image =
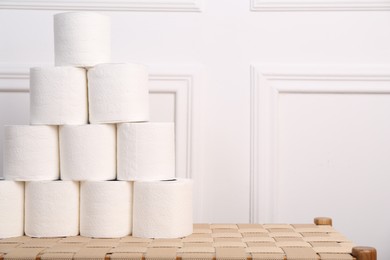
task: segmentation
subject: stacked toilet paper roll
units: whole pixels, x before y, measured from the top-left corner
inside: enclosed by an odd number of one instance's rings
[[[147,121],[149,118],[148,80],[148,74],[147,69],[144,65],[136,64],[100,64],[88,70],[89,98],[90,123],[113,123],[128,122]]]
[[[183,237],[191,234],[193,226],[192,223],[192,181],[188,179],[176,179],[167,181],[145,181],[135,182],[134,186],[133,225],[133,236],[151,238],[174,238]]]
[[[61,180],[114,180],[116,177],[116,129],[115,125],[102,125],[76,125],[72,126],[68,125],[60,127],[60,149],[61,171]]]
[[[117,136],[117,147],[118,177],[119,180],[165,180],[175,178],[175,132],[173,123],[124,123],[118,125]]]
[[[97,64],[110,62],[111,49],[110,24],[110,20],[108,16],[90,12],[69,12],[67,13],[61,13],[54,16],[54,30],[55,64],[57,66],[66,66],[91,67]]]
[[[0,239],[5,238],[21,236],[24,234],[24,182],[16,182],[12,181],[0,180]]]
[[[174,238],[189,235],[192,231],[192,181],[183,179],[175,180],[175,132],[173,123],[149,123],[149,97],[147,68],[143,65],[126,63],[110,64],[110,22],[107,16],[86,12],[73,12],[54,15],[55,67],[32,68],[30,82],[30,126],[6,126],[5,131],[4,156],[4,175],[7,181],[0,181],[0,238],[22,235],[24,230],[26,235],[34,237],[52,237],[81,235],[91,237],[106,238],[127,236],[133,232],[134,236],[152,238]]]
[[[132,183],[123,181],[87,181],[81,183],[80,212],[80,234],[83,236],[105,238],[126,236],[131,234],[132,228]]]
[[[82,68],[66,67],[56,67],[38,68],[30,68],[30,124],[37,124],[58,125],[69,124],[84,124],[88,123],[87,83],[86,70]]]
[[[54,126],[39,126],[17,125],[5,126],[4,151],[4,166],[4,178],[8,180],[21,181],[54,180],[59,179],[59,158],[58,135],[58,127]]]
[[[25,234],[32,237],[50,237],[75,236],[79,234],[79,183],[70,181],[35,181],[33,182],[27,182],[25,190]]]

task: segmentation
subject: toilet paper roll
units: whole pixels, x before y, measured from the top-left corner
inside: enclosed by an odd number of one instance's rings
[[[88,70],[89,98],[90,123],[111,123],[128,122],[147,121],[149,117],[148,77],[147,70],[145,66],[137,64],[102,64]]]
[[[16,182],[12,181],[0,180],[0,239],[12,237],[23,236],[24,232],[24,182]]]
[[[174,123],[124,123],[118,125],[117,134],[117,146],[118,180],[165,180],[175,178],[175,142]]]
[[[103,238],[118,237],[126,236],[131,234],[132,226],[132,183],[123,181],[101,181],[95,182],[87,181],[81,183],[80,214],[80,233],[82,236]]]
[[[55,66],[67,66],[90,67],[100,63],[105,63],[110,62],[111,49],[110,24],[110,20],[108,16],[90,12],[68,12],[54,15],[54,36],[55,58]]]
[[[192,234],[193,225],[192,218],[192,181],[188,179],[179,179],[168,181],[143,181],[134,183],[133,218],[133,236],[145,238],[178,238]]]
[[[38,181],[36,182],[27,182],[25,189],[25,232],[27,236],[36,237],[50,237],[75,236],[79,234],[79,183],[70,181]]]
[[[61,170],[61,180],[112,180],[116,178],[116,129],[115,125],[105,125],[66,125],[60,127],[60,148]]]
[[[30,124],[36,124],[59,125],[68,124],[84,124],[88,123],[87,83],[86,74],[86,70],[81,68],[67,67],[50,67],[46,68],[30,68]]]
[[[4,159],[4,178],[8,180],[25,181],[50,180],[55,180],[59,179],[59,158],[58,135],[58,126],[38,126],[14,125],[12,126],[5,126],[4,153],[3,157]]]

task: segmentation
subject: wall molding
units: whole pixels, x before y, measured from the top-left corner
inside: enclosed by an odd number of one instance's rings
[[[9,1],[0,1],[0,9],[11,9],[34,10],[61,10],[84,11],[138,11],[161,12],[202,12],[202,0],[144,0],[140,1],[134,0],[123,0],[111,1],[107,0],[103,1],[90,0],[78,1],[77,2],[69,0],[17,0]]]
[[[184,154],[186,155],[184,159],[185,163],[185,174],[177,174],[177,178],[192,178],[191,160],[192,146],[192,141],[191,134],[192,124],[193,82],[193,75],[167,74],[150,74],[150,81],[158,82],[161,81],[176,83],[169,87],[150,87],[150,94],[171,94],[175,95],[175,130],[178,141],[184,135],[183,131],[180,127],[185,126],[185,135],[186,145],[185,147],[181,147],[179,142],[176,143],[177,158]],[[178,169],[182,167],[177,165]],[[176,160],[180,161],[181,159]]]
[[[267,223],[276,221],[278,204],[278,141],[277,137],[278,129],[278,94],[294,94],[298,93],[313,94],[390,94],[390,68],[386,66],[329,66],[325,67],[311,66],[295,66],[287,67],[267,65],[252,65],[250,69],[251,81],[251,105],[250,164],[250,178],[251,182],[250,191],[250,222],[255,223]]]
[[[252,11],[314,11],[386,11],[390,10],[390,1],[382,0],[383,1],[373,0],[339,1],[310,0],[310,2],[306,1],[293,1],[295,2],[287,1],[261,0],[251,0],[251,4],[250,9]]]
[[[29,70],[25,68],[12,68],[1,66],[0,67],[0,92],[29,92]]]

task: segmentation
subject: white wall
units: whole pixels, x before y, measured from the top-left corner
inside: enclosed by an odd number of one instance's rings
[[[387,245],[390,240],[390,208],[385,198],[390,197],[388,186],[390,167],[390,46],[390,1],[337,0],[329,2],[314,0],[244,0],[226,1],[172,0],[118,1],[115,6],[108,1],[81,6],[69,0],[55,6],[57,2],[19,1],[0,1],[0,135],[4,124],[28,123],[28,67],[53,62],[53,36],[52,15],[60,11],[43,9],[100,9],[112,17],[113,61],[140,62],[151,67],[151,81],[152,121],[175,121],[177,125],[178,175],[192,177],[196,183],[195,205],[197,222],[311,222],[314,216],[324,215],[333,217],[335,227],[358,244],[376,246],[379,251],[379,259],[390,259],[390,250]]]

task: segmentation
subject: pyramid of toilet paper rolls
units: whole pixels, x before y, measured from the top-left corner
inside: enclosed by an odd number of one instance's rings
[[[55,67],[30,68],[30,125],[14,125],[5,127],[4,148],[4,180],[0,180],[0,238],[4,238],[25,235],[35,237],[56,237],[81,235],[91,237],[120,237],[130,235],[149,238],[174,238],[192,234],[192,181],[187,179],[175,179],[175,136],[173,123],[149,123],[148,73],[145,66],[138,64],[110,64],[110,21],[108,16],[86,12],[73,12],[54,15]]]

